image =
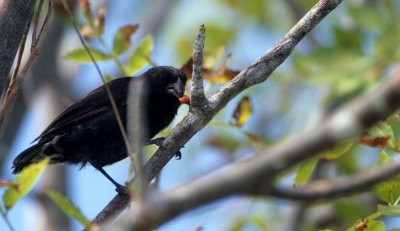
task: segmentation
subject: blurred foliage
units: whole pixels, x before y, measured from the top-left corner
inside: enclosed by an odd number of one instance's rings
[[[74,218],[82,224],[89,230],[92,225],[88,218],[85,217],[77,206],[72,203],[69,199],[64,196],[59,192],[53,190],[49,190],[46,192],[48,196],[65,214],[70,216]]]
[[[395,0],[346,0],[308,35],[303,40],[284,64],[271,77],[265,84],[251,88],[234,100],[209,123],[210,130],[217,128],[213,134],[207,134],[201,142],[231,159],[241,159],[251,152],[257,155],[259,150],[267,148],[271,143],[278,143],[330,114],[349,100],[373,90],[399,66],[400,52],[400,3]],[[259,36],[268,36],[260,39],[266,42],[280,38],[315,4],[315,0],[288,0],[282,1],[256,0],[249,2],[241,0],[217,0],[206,9],[217,8],[221,15],[206,15],[201,22],[187,23],[181,18],[170,26],[166,22],[165,27],[172,30],[165,36],[175,38],[167,46],[173,48],[174,57],[188,76],[192,73],[192,55],[193,43],[198,26],[204,23],[206,27],[205,65],[203,70],[207,96],[217,91],[221,85],[235,77],[243,67],[250,65],[248,51],[256,50],[261,54],[267,51],[256,46],[245,32],[250,28],[256,28]],[[321,153],[317,157],[300,164],[283,175],[276,183],[291,186],[303,185],[314,179],[345,177],[398,159],[400,116],[396,114],[372,128],[362,136],[348,141]],[[82,17],[80,23],[81,31],[97,61],[112,61],[122,74],[132,75],[149,65],[158,65],[157,60],[153,60],[154,44],[157,39],[150,34],[144,36],[134,43],[132,39],[142,27],[135,22],[120,25],[113,35],[111,45],[104,38],[107,20],[106,14],[107,6],[92,9],[88,1],[81,0],[80,5]],[[399,176],[391,180],[374,186],[367,201],[364,194],[323,203],[329,204],[329,219],[307,216],[315,207],[309,203],[297,228],[301,230],[346,230],[384,230],[384,217],[399,216],[398,204],[400,199]],[[228,230],[244,230],[250,225],[255,230],[268,230],[288,221],[287,209],[281,208],[281,201],[267,201],[278,205],[271,213],[279,213],[279,219],[265,221],[266,213],[259,213],[234,219]],[[91,61],[80,44],[64,55],[67,59],[80,63]],[[328,162],[329,170],[318,168],[319,159]],[[240,42],[242,37],[246,37],[245,42]],[[190,156],[197,155],[194,149]],[[107,77],[113,74],[105,73]],[[252,62],[257,58],[251,57]]]
[[[86,0],[79,1],[82,14],[83,14],[85,21],[81,23],[81,36],[91,44],[95,40],[102,46],[99,48],[95,48],[88,44],[88,49],[96,61],[101,61],[112,60],[123,75],[132,75],[144,68],[146,64],[151,63],[150,57],[153,46],[153,39],[151,35],[148,35],[141,40],[138,44],[132,44],[131,38],[139,29],[139,24],[130,24],[122,26],[115,32],[112,42],[112,48],[107,44],[103,36],[106,19],[105,16],[107,8],[104,4],[97,9],[97,13],[95,16],[93,13],[90,2]],[[80,44],[80,48],[77,48],[67,53],[64,57],[65,58],[78,63],[90,62],[92,61],[86,49]],[[123,56],[128,53],[129,57],[127,63]],[[108,75],[106,72],[104,75]]]
[[[296,176],[294,182],[294,186],[298,186],[303,185],[308,181],[316,166],[319,158],[315,157],[301,163],[296,173]]]

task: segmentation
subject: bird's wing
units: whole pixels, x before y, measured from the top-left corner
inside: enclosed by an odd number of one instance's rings
[[[86,97],[70,106],[53,121],[33,142],[39,140],[48,135],[66,128],[67,127],[78,123],[83,120],[95,117],[101,115],[106,112],[112,110],[111,103],[107,94],[104,86],[102,86],[89,93]],[[130,77],[124,77],[112,81],[108,83],[110,90],[112,90],[112,94],[117,106],[121,106],[126,105],[126,100],[127,92],[130,80],[134,80]]]

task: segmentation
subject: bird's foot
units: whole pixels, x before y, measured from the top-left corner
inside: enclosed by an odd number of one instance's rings
[[[179,150],[177,153],[176,152],[174,156],[176,160],[180,160],[182,158],[182,154]]]
[[[149,141],[145,144],[146,146],[149,145],[153,144],[158,146],[159,147],[165,148],[162,146],[162,144],[165,139],[165,137],[158,137],[160,138],[156,138]]]
[[[118,194],[123,195],[129,195],[127,187],[119,184],[117,186],[116,184],[116,189],[115,189]]]
[[[146,143],[146,145],[149,145],[153,144],[158,146],[159,147],[163,149],[166,149],[162,144],[165,139],[165,137],[160,137],[149,141],[149,142]],[[174,155],[175,159],[180,160],[182,157],[182,153],[179,151]]]

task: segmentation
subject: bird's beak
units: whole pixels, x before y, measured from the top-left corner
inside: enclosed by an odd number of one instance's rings
[[[183,96],[179,98],[179,101],[182,103],[180,104],[185,104],[190,105],[190,97],[186,95],[183,95]]]
[[[178,81],[175,83],[168,85],[167,90],[167,92],[177,97],[178,99],[184,95],[184,87],[185,87],[181,79],[178,78]]]

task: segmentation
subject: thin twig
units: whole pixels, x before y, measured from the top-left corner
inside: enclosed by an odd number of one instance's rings
[[[16,81],[21,64],[22,59],[24,51],[25,51],[26,40],[29,32],[30,25],[30,21],[29,20],[28,25],[23,35],[22,40],[19,47],[18,54],[17,62],[14,70],[9,82],[6,94],[4,100],[4,104],[7,102],[12,91],[12,90],[15,86]]]
[[[113,110],[120,130],[127,150],[129,154],[133,153],[133,151],[130,145],[128,137],[126,133],[119,113],[114,99],[108,85],[107,85],[104,77],[94,57],[83,38],[80,32],[76,21],[68,5],[65,0],[61,1],[65,9],[70,17],[72,24],[79,38],[81,43],[87,52],[90,57],[93,64],[94,64],[97,71],[104,85],[107,94],[111,104]]]
[[[393,163],[395,164],[385,165],[375,169],[366,171],[353,176],[348,177],[344,179],[322,180],[315,181],[303,186],[295,188],[291,188],[273,187],[267,194],[275,197],[293,200],[306,201],[315,201],[347,196],[349,194],[360,192],[380,182],[384,181],[393,177],[400,173],[400,163]]]
[[[15,231],[16,230],[13,226],[9,219],[8,218],[6,213],[5,212],[1,212],[1,214],[4,220],[11,231]]]
[[[37,10],[38,14],[36,15],[33,27],[32,38],[32,42],[36,40],[37,38],[36,33],[37,35],[37,29],[39,25],[40,15],[41,10],[42,12],[42,8],[43,6],[44,0],[40,0],[39,3],[38,9]],[[53,0],[48,0],[51,1]]]
[[[201,113],[203,107],[208,105],[208,101],[206,97],[204,92],[203,81],[203,75],[202,71],[204,54],[205,38],[205,26],[201,25],[198,32],[194,43],[193,60],[192,86],[191,99],[191,109],[195,113]]]

